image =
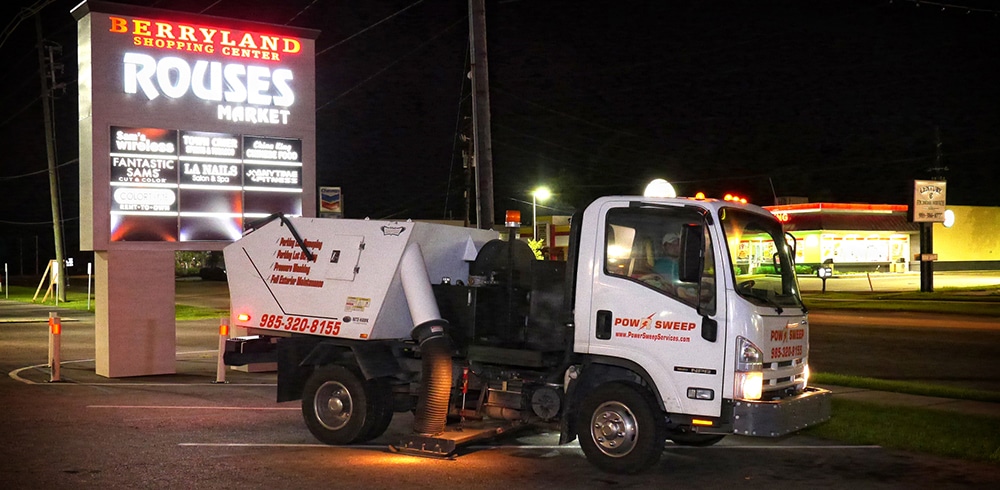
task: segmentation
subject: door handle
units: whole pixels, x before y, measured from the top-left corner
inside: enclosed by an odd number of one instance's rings
[[[598,339],[607,340],[611,338],[612,326],[612,321],[613,315],[611,311],[605,310],[598,310],[596,318],[596,338]]]

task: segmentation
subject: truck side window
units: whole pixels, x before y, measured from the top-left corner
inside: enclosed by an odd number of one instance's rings
[[[680,259],[682,227],[687,223],[700,223],[702,219],[697,212],[681,208],[616,208],[609,211],[606,222],[604,270],[606,274],[635,282],[692,305],[707,301],[714,307],[714,283],[705,279],[714,277],[714,268],[711,261],[711,244],[706,230],[706,259],[701,284],[680,282],[678,271],[678,263]]]

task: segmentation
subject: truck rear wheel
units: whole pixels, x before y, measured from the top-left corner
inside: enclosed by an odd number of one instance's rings
[[[393,397],[391,386],[387,380],[377,378],[369,381],[369,387],[372,424],[369,430],[356,442],[364,442],[381,436],[387,429],[390,424],[394,414]]]
[[[359,441],[370,434],[375,419],[372,415],[375,410],[370,401],[375,393],[370,382],[364,382],[360,375],[342,366],[326,366],[316,368],[304,385],[302,401],[302,410],[306,425],[314,436],[323,443],[334,445],[347,444]]]
[[[585,398],[577,421],[577,429],[581,448],[590,462],[605,471],[616,473],[637,473],[647,469],[659,459],[664,447],[664,423],[650,391],[632,383],[616,382],[600,386]]]

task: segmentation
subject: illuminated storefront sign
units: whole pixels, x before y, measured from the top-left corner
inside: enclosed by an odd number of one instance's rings
[[[81,248],[99,250],[122,247],[133,248],[147,242],[165,242],[177,250],[216,249],[240,237],[247,222],[276,213],[313,216],[316,209],[302,204],[315,202],[315,40],[318,31],[98,1],[86,1],[73,11],[79,22],[81,150]]]
[[[295,98],[293,70],[286,67],[272,67],[265,64],[245,64],[240,61],[260,61],[273,63],[301,54],[302,44],[298,39],[214,27],[198,26],[155,19],[130,18],[108,15],[109,33],[128,37],[135,48],[153,48],[145,51],[131,50],[124,52],[121,63],[123,68],[123,91],[127,94],[141,94],[151,101],[163,96],[175,99],[191,96],[204,101],[225,103],[217,105],[216,117],[221,120],[259,124],[288,124]],[[200,56],[221,54],[225,61],[213,61]],[[190,60],[180,57],[180,53],[200,55]]]

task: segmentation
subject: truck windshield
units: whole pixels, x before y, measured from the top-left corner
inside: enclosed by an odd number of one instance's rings
[[[795,274],[790,245],[785,240],[785,236],[779,223],[772,218],[738,208],[721,208],[720,217],[726,238],[727,247],[731,260],[737,293],[756,304],[773,307],[780,313],[783,308],[790,307],[803,308]]]

